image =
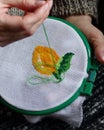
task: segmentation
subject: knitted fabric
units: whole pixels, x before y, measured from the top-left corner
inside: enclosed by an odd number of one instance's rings
[[[51,11],[51,15],[54,16],[62,17],[65,16],[63,17],[70,15],[89,15],[95,18],[97,15],[96,4],[96,0],[53,0],[53,6]]]
[[[62,17],[74,15],[89,15],[93,17],[94,18],[98,17],[97,16],[96,0],[90,0],[92,1],[88,0],[53,0],[53,4],[50,14],[52,16]],[[17,8],[11,8],[8,13],[12,15],[18,15],[22,16],[24,15],[24,11]]]

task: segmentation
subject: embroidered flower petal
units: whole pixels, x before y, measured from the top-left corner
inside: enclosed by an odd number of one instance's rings
[[[59,58],[59,57],[55,50],[51,48],[43,46],[37,46],[34,50],[33,52],[32,63],[35,69],[41,74],[52,75],[52,73],[56,71],[56,63],[58,62]]]

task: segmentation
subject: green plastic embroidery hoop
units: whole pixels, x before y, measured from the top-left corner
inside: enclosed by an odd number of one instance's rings
[[[48,17],[47,19],[51,21],[54,21],[60,23],[64,25],[68,28],[69,27],[73,29],[81,39],[83,42],[84,46],[85,46],[88,60],[87,63],[86,72],[88,73],[88,77],[82,80],[84,81],[82,82],[80,87],[77,90],[70,98],[65,101],[61,103],[60,104],[48,109],[38,110],[29,110],[25,109],[27,110],[18,107],[12,104],[7,101],[1,96],[0,101],[8,107],[14,111],[24,114],[29,115],[44,115],[51,114],[58,111],[63,109],[68,106],[76,100],[79,96],[84,95],[91,95],[92,90],[94,85],[94,82],[96,78],[96,74],[98,69],[98,66],[96,60],[95,61],[92,57],[91,49],[87,40],[83,33],[75,26],[74,25],[70,23],[65,20],[59,18],[53,17]]]

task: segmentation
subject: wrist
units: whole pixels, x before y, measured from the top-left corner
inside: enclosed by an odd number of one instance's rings
[[[86,22],[84,23],[88,22],[91,23],[92,21],[92,17],[88,15],[76,15],[72,16],[69,16],[65,18],[66,20],[74,24],[76,24],[80,22]]]

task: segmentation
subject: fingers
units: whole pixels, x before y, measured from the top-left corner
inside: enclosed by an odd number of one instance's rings
[[[32,12],[27,12],[24,17],[15,16],[11,16],[6,14],[2,14],[1,19],[3,24],[4,22],[5,25],[9,25],[10,27],[13,26],[18,26],[18,24],[25,26],[29,26],[29,29],[31,27],[36,23],[41,20],[42,21],[49,15],[49,11],[50,11],[52,5],[52,1],[51,0],[47,0],[47,2],[36,9]]]
[[[31,21],[33,21],[33,22],[36,21],[36,19],[41,19],[44,18],[44,15],[46,17],[48,16],[51,7],[50,7],[50,2],[48,2],[36,9],[34,12],[30,12],[30,13],[28,13],[29,15],[27,15],[25,18],[27,17],[28,19],[30,19]],[[47,13],[48,12],[48,14]],[[34,19],[35,19],[35,20]]]
[[[7,13],[8,12],[8,8],[0,8],[0,14]]]
[[[92,28],[90,32],[88,37],[90,42],[93,46],[95,53],[95,55],[99,62],[103,63],[104,65],[104,36],[102,32],[98,29],[92,25],[91,24],[91,28]]]
[[[24,15],[23,17],[19,16],[16,16],[12,15],[12,16],[5,13],[1,14],[0,21],[0,45],[3,46],[4,46],[10,43],[11,42],[24,38],[31,35],[36,31],[39,26],[44,20],[48,15],[52,5],[52,1],[50,0],[49,0],[44,4],[42,5],[33,12],[29,12]]]
[[[86,24],[86,27],[82,26],[81,29],[81,30],[86,36],[89,42],[93,47],[94,49],[95,55],[98,61],[104,64],[104,36],[102,32],[90,23],[89,22],[88,27]]]
[[[42,25],[42,23],[45,19],[46,18],[48,17],[52,4],[52,1],[50,0],[48,0],[46,3],[37,9],[32,13],[28,13],[25,17],[24,15],[24,23],[22,24],[26,25],[23,27],[26,27],[25,30],[29,30],[28,34],[31,35],[34,33],[39,26],[41,23]]]
[[[31,11],[30,12],[34,10],[36,8],[46,3],[48,0],[0,0],[1,3],[2,1],[2,3],[11,7],[16,7],[23,10],[27,11]],[[49,0],[51,1],[53,0]]]
[[[84,33],[87,38],[89,42],[93,47],[94,51],[96,57],[99,62],[104,64],[104,36],[102,32],[93,25],[91,23],[87,22],[86,24],[85,22],[86,26],[82,24],[80,24],[79,28],[80,28],[83,33]]]
[[[30,28],[36,23],[41,20],[43,21],[48,15],[49,14],[50,6],[49,4],[51,4],[47,2],[47,3],[36,9],[34,12],[28,13],[23,17],[17,16],[11,16],[7,14],[5,14],[5,13],[1,15],[0,20],[1,24],[2,23],[4,24],[1,26],[5,26],[4,25],[8,27],[9,29],[9,26],[12,30],[13,27],[24,26],[22,28],[25,26],[27,26],[28,29]],[[29,25],[29,28],[28,27]]]

